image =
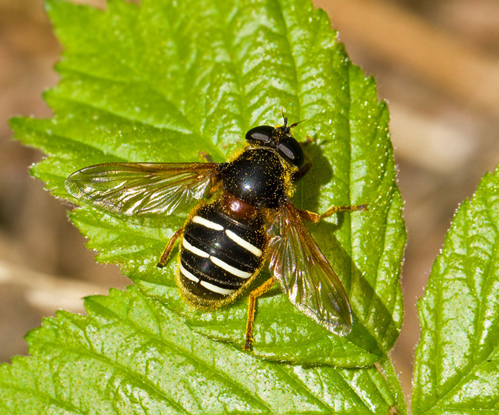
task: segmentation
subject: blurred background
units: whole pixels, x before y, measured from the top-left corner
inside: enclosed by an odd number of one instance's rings
[[[483,174],[494,170],[499,159],[499,7],[497,0],[318,0],[314,3],[327,11],[353,62],[377,79],[380,97],[388,102],[391,114],[391,130],[399,172],[399,183],[405,203],[405,220],[409,231],[403,271],[406,316],[402,333],[392,354],[406,394],[410,393],[414,349],[419,339],[419,327],[416,308],[416,300],[422,296],[432,264],[442,245],[447,228],[459,203],[472,194]],[[51,315],[60,308],[76,312],[83,312],[81,297],[97,293],[106,294],[108,287],[122,287],[128,283],[115,266],[98,265],[93,261],[94,254],[84,248],[85,240],[67,220],[65,205],[43,190],[43,184],[27,175],[29,166],[42,158],[42,154],[12,141],[7,120],[14,115],[52,116],[41,97],[41,92],[57,84],[58,78],[53,69],[61,51],[44,11],[42,0],[0,0],[0,361],[9,361],[13,355],[28,353],[23,337],[27,331],[40,325],[42,317]],[[102,7],[104,0],[81,1]]]

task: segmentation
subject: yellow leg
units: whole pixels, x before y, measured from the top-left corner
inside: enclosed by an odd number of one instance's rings
[[[308,220],[316,223],[323,219],[333,215],[338,212],[349,211],[367,210],[368,206],[365,204],[363,205],[341,206],[334,206],[330,207],[327,211],[322,214],[319,214],[305,210],[298,210],[301,218],[305,220]]]
[[[199,154],[200,157],[204,160],[209,163],[213,163],[213,161],[211,157],[208,153],[204,151],[200,151]]]
[[[271,277],[260,286],[254,290],[249,294],[249,300],[247,320],[246,334],[246,338],[245,343],[242,348],[245,350],[251,350],[253,341],[252,336],[254,319],[255,313],[256,299],[270,290],[276,281],[276,277]]]
[[[163,268],[165,265],[170,255],[176,241],[182,234],[184,229],[184,227],[182,227],[176,231],[166,246],[163,252],[157,265],[159,269],[160,268]]]

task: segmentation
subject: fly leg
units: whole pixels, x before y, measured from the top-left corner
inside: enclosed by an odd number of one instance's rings
[[[175,232],[169,241],[164,250],[157,265],[158,268],[162,268],[165,266],[168,259],[170,255],[175,243],[177,240],[182,234],[184,230],[184,226],[183,226]]]
[[[206,152],[204,151],[200,151],[199,154],[200,157],[204,160],[209,163],[213,163],[212,157]]]
[[[345,211],[349,211],[351,212],[361,210],[368,210],[368,204],[363,204],[361,205],[337,206],[331,206],[327,211],[322,214],[318,214],[307,210],[298,209],[300,216],[303,220],[307,220],[316,223],[323,219],[331,216],[336,213]],[[293,175],[293,180],[295,181],[299,179],[305,175],[311,168],[312,164],[311,160],[305,152],[306,163],[297,171]],[[314,142],[311,137],[307,137],[305,141],[300,142],[302,148],[305,148]]]
[[[295,182],[300,179],[311,169],[312,165],[312,161],[311,159],[306,152],[304,152],[305,160],[305,164],[297,171],[292,174],[292,180]],[[301,142],[300,141],[301,148],[305,148],[313,142],[313,138],[307,137],[305,141]]]
[[[249,294],[249,300],[247,320],[246,334],[245,343],[242,348],[245,350],[251,350],[253,341],[252,336],[255,313],[256,299],[264,294],[272,288],[276,281],[276,277],[272,277],[261,285]]]
[[[312,165],[312,163],[309,157],[305,153],[306,162],[300,169],[292,174],[292,178],[293,182],[295,182],[300,179],[311,169]]]
[[[219,178],[217,174],[211,178],[211,186],[209,192],[204,196],[209,199],[214,194],[218,191],[219,187],[218,185],[220,181],[220,176]],[[212,157],[208,153],[204,151],[200,151],[198,154],[205,162],[209,163],[213,163],[213,161]]]
[[[316,223],[323,219],[331,216],[336,213],[345,211],[349,211],[351,212],[355,211],[364,210],[364,211],[368,209],[368,204],[363,204],[361,205],[337,206],[330,207],[327,211],[322,214],[312,212],[305,210],[298,209],[300,216],[303,220],[307,220]]]

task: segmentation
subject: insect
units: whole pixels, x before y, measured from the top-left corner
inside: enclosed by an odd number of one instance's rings
[[[267,261],[271,277],[249,293],[249,300],[246,333],[243,349],[251,350],[256,299],[267,291],[278,281],[291,301],[298,309],[333,333],[344,337],[352,330],[352,313],[347,294],[332,267],[305,226],[303,220],[317,222],[339,211],[365,210],[365,205],[332,207],[321,215],[296,208],[291,201],[295,182],[310,169],[303,150],[304,145],[294,138],[291,131],[298,123],[288,125],[286,116],[283,124],[275,127],[263,125],[250,129],[246,134],[246,147],[227,162],[215,163],[205,154],[206,162],[180,163],[114,163],[94,165],[77,171],[66,180],[66,189],[74,197],[108,211],[127,215],[170,214],[182,203],[199,201],[182,227],[175,232],[160,257],[158,265],[161,269],[166,263],[177,240],[181,240],[177,283],[185,299],[197,308],[214,309],[231,302],[250,285]]]

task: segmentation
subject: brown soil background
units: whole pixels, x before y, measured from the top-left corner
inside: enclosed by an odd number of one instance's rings
[[[422,296],[432,264],[442,245],[447,228],[459,203],[472,194],[483,174],[494,170],[499,159],[499,23],[499,3],[495,0],[317,0],[316,5],[327,11],[353,61],[377,79],[380,98],[387,100],[391,114],[391,130],[399,172],[399,183],[405,203],[405,220],[409,231],[403,273],[406,317],[401,336],[392,354],[406,394],[410,394],[414,349],[419,339],[416,300]],[[40,94],[57,83],[58,77],[53,68],[61,49],[52,32],[41,0],[0,0],[0,361],[9,361],[13,355],[28,353],[23,337],[27,331],[40,325],[42,317],[51,315],[60,308],[82,313],[81,297],[96,293],[106,294],[108,287],[122,287],[128,283],[115,266],[99,266],[93,261],[94,254],[84,248],[85,240],[66,218],[66,206],[43,190],[43,184],[28,175],[28,167],[42,157],[40,152],[26,148],[13,141],[6,120],[15,115],[51,116]],[[84,2],[102,6],[104,1],[88,1]]]

